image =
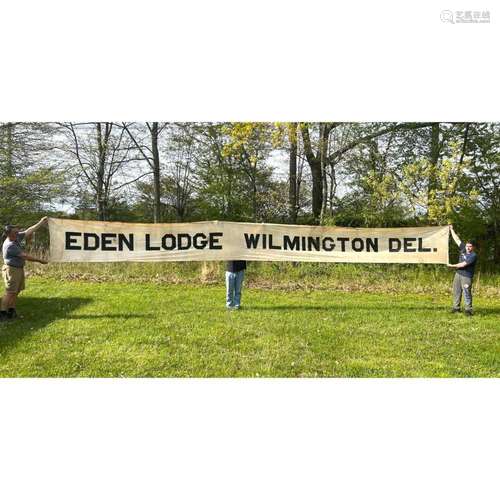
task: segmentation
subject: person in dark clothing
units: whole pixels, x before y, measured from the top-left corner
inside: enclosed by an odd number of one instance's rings
[[[241,305],[241,293],[244,274],[246,267],[246,261],[227,261],[226,266],[226,307],[231,310],[236,309],[240,309]]]
[[[452,313],[460,312],[460,305],[463,292],[465,306],[464,310],[465,314],[469,316],[473,314],[472,307],[472,282],[477,261],[477,255],[475,252],[475,243],[469,239],[464,244],[455,232],[452,226],[450,226],[450,231],[453,239],[460,249],[459,262],[456,264],[448,264],[448,267],[457,269],[453,283],[453,304]]]

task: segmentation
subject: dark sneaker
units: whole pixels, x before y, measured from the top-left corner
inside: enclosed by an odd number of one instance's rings
[[[453,308],[451,311],[451,313],[459,313],[460,311],[460,309]]]
[[[18,317],[17,313],[15,309],[9,309],[7,313],[7,318],[10,319],[14,319]]]
[[[471,310],[465,310],[465,315],[470,316],[474,315],[473,314],[473,311]]]

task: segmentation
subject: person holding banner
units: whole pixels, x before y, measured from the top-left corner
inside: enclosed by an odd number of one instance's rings
[[[246,267],[246,261],[227,261],[226,266],[226,307],[230,310],[238,310],[241,306],[241,293],[243,280]]]
[[[27,254],[20,244],[33,233],[47,223],[48,218],[44,217],[38,223],[22,232],[19,230],[18,226],[12,225],[5,226],[3,235],[5,239],[3,246],[3,256],[4,264],[2,268],[2,273],[6,290],[1,302],[0,321],[3,321],[17,317],[16,308],[17,295],[25,288],[25,281],[24,266],[26,261],[38,262],[42,264],[47,264],[47,261]]]
[[[460,312],[462,293],[463,292],[465,307],[465,314],[469,316],[473,315],[472,306],[472,282],[477,261],[477,255],[475,252],[475,243],[468,239],[464,245],[450,224],[450,232],[454,241],[460,248],[459,263],[455,264],[448,264],[448,267],[457,269],[453,283],[453,304],[452,313]]]

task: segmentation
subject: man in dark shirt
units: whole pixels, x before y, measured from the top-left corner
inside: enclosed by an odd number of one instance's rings
[[[0,317],[0,321],[4,321],[16,317],[16,303],[18,294],[25,288],[25,281],[24,266],[26,261],[31,261],[46,264],[47,261],[37,258],[26,253],[21,245],[24,239],[29,236],[39,228],[47,223],[47,217],[43,217],[38,223],[24,231],[20,231],[18,227],[13,225],[7,225],[4,229],[4,234],[5,239],[2,249],[4,264],[2,268],[2,273],[6,290],[1,302]]]
[[[469,316],[473,314],[472,307],[472,284],[477,258],[475,251],[475,246],[474,242],[469,240],[464,244],[455,232],[452,226],[450,226],[450,232],[455,242],[460,247],[459,264],[448,264],[449,267],[457,269],[453,283],[453,305],[452,312],[455,313],[460,311],[462,292],[464,296],[465,312]]]
[[[227,261],[226,266],[226,307],[231,310],[236,309],[240,309],[241,305],[241,292],[244,274],[246,267],[246,261]]]

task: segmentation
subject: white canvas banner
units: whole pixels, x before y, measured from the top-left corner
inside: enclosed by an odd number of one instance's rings
[[[234,260],[267,261],[351,262],[356,263],[423,263],[448,264],[449,226],[401,228],[355,228],[210,221],[206,222],[156,224],[128,223],[72,220],[49,218],[50,242],[50,262],[187,261]]]

